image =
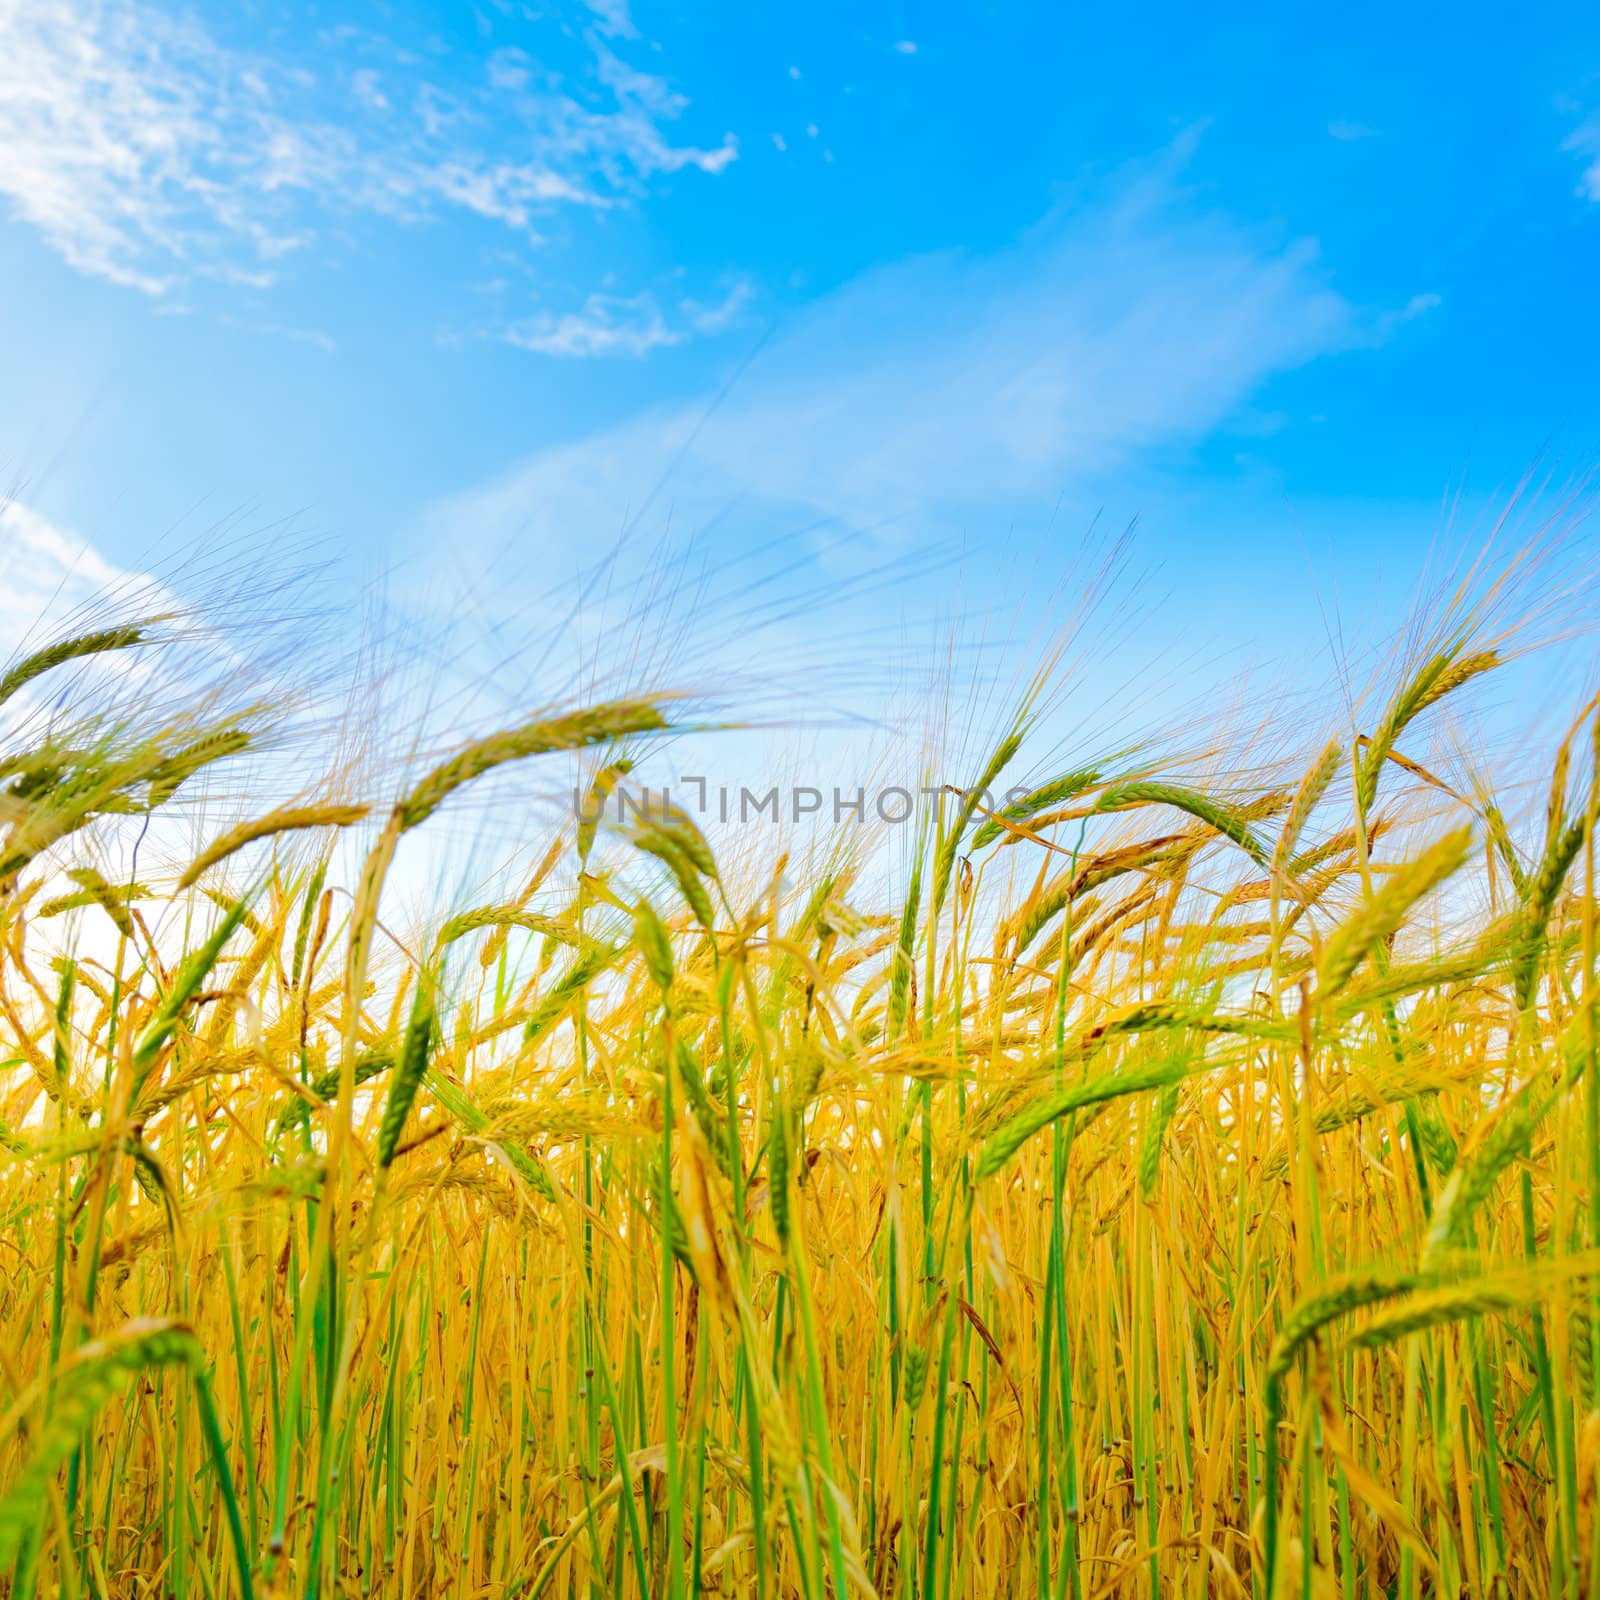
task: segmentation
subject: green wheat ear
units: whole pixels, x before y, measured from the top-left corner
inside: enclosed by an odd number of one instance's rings
[[[665,996],[672,987],[674,975],[674,963],[671,943],[665,927],[648,902],[641,901],[635,913],[635,939],[649,975],[658,990]]]
[[[32,680],[71,661],[127,649],[149,641],[151,629],[165,618],[153,617],[135,624],[91,632],[56,642],[23,659],[0,678],[0,704],[4,704]]]
[[[1326,939],[1319,968],[1318,997],[1325,999],[1336,995],[1377,945],[1395,933],[1412,907],[1462,866],[1471,847],[1472,835],[1469,827],[1461,827],[1446,834],[1418,857],[1394,871],[1375,894]]]
[[[1415,1333],[1480,1316],[1524,1310],[1535,1305],[1563,1283],[1600,1275],[1600,1250],[1427,1289],[1377,1315],[1345,1341],[1348,1349],[1374,1349]]]
[[[281,1100],[273,1124],[274,1130],[279,1133],[309,1122],[312,1107],[299,1093],[292,1093]],[[395,1056],[387,1050],[358,1055],[354,1070],[354,1083],[357,1087],[389,1071],[394,1066]],[[338,1094],[341,1080],[341,1068],[334,1067],[321,1074],[308,1086],[319,1101],[328,1102]]]
[[[625,756],[601,767],[596,773],[580,807],[576,836],[576,845],[580,864],[586,865],[596,839],[598,824],[608,800],[619,784],[633,769],[633,761]]]
[[[931,909],[936,918],[944,903],[956,857],[966,830],[983,797],[1014,758],[1026,733],[1026,725],[1020,722],[1000,742],[974,785],[962,794],[955,818],[941,840],[936,855],[932,886]]]
[[[583,949],[536,1005],[524,1024],[523,1038],[530,1045],[541,1039],[575,1006],[598,976],[612,965],[621,954],[622,947],[596,944]]]
[[[405,1124],[427,1068],[437,1033],[437,1013],[433,976],[422,970],[417,976],[411,1012],[396,1061],[378,1137],[377,1156],[379,1169],[387,1169],[393,1162]]]
[[[709,845],[691,819],[673,807],[663,815],[643,821],[632,832],[633,841],[638,848],[660,860],[669,870],[689,907],[704,929],[710,930],[715,922],[714,906],[705,881],[716,882],[717,870]]]
[[[1182,1084],[1174,1082],[1162,1088],[1150,1113],[1141,1138],[1138,1172],[1140,1192],[1147,1201],[1154,1196],[1159,1177],[1162,1153],[1167,1134],[1178,1108]]]
[[[924,864],[924,837],[919,834],[906,901],[902,911],[892,965],[885,1031],[886,1038],[891,1042],[898,1038],[906,1019],[914,970],[913,955],[916,943]]]
[[[1536,986],[1540,958],[1546,946],[1549,923],[1561,886],[1584,844],[1587,824],[1585,818],[1574,819],[1564,827],[1553,826],[1547,848],[1532,879],[1526,882],[1524,902],[1515,923],[1512,938],[1512,977],[1516,1004],[1524,1009],[1531,1002]]]
[[[1268,1379],[1280,1379],[1287,1375],[1301,1349],[1326,1326],[1358,1309],[1411,1292],[1428,1280],[1415,1269],[1378,1266],[1345,1275],[1321,1286],[1296,1303],[1282,1324],[1272,1344],[1265,1369]]]
[[[789,1117],[784,1095],[780,1092],[774,1095],[767,1139],[769,1201],[775,1228],[780,1244],[787,1248],[790,1238],[792,1222],[791,1159]]]
[[[1003,835],[1011,834],[1005,823],[1020,824],[1042,812],[1082,795],[1096,787],[1102,780],[1102,774],[1098,769],[1089,768],[1065,774],[1032,791],[1021,799],[1002,807],[975,830],[971,840],[971,847],[975,852]]]
[[[1530,1075],[1493,1113],[1481,1120],[1458,1157],[1436,1201],[1421,1255],[1425,1264],[1467,1241],[1470,1223],[1510,1163],[1525,1154],[1541,1121],[1563,1098],[1583,1071],[1583,1058],[1574,1041],[1571,1060],[1565,1071],[1553,1079],[1543,1070]]]
[[[975,1178],[981,1182],[997,1174],[1035,1134],[1069,1113],[1121,1097],[1167,1089],[1206,1067],[1196,1065],[1186,1053],[1177,1057],[1096,1077],[1066,1090],[1038,1098],[995,1130],[982,1148],[975,1168]]]
[[[204,1433],[229,1519],[241,1589],[247,1600],[253,1593],[248,1555],[225,1448],[211,1398],[205,1354],[191,1327],[175,1319],[137,1318],[105,1336],[81,1345],[52,1376],[50,1409],[23,1468],[0,1500],[0,1569],[13,1565],[23,1541],[43,1530],[49,1486],[105,1405],[128,1392],[142,1372],[182,1366],[193,1380]]]
[[[1327,1326],[1358,1309],[1402,1296],[1429,1280],[1413,1270],[1378,1266],[1337,1278],[1306,1295],[1287,1315],[1270,1349],[1264,1373],[1264,1561],[1268,1593],[1277,1593],[1279,1498],[1278,1467],[1279,1452],[1278,1433],[1282,1415],[1282,1384],[1301,1350]]]
[[[423,1076],[429,1091],[458,1125],[469,1134],[492,1138],[493,1129],[488,1117],[463,1089],[437,1068],[429,1068]],[[553,1203],[560,1198],[546,1165],[513,1141],[508,1140],[495,1145],[516,1173],[541,1197]]]
[[[132,1053],[133,1074],[130,1101],[137,1102],[140,1092],[183,1014],[220,957],[224,947],[246,918],[251,894],[238,899],[207,940],[182,963],[152,1017],[135,1042]]]
[[[1265,864],[1265,849],[1249,825],[1250,820],[1239,807],[1230,806],[1185,785],[1155,780],[1134,780],[1113,785],[1103,790],[1095,803],[1095,811],[1113,811],[1148,805],[1167,805],[1191,815],[1240,847],[1255,861]]]

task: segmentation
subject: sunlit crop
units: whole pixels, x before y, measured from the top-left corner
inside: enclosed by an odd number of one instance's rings
[[[893,891],[850,826],[780,859],[745,841],[731,867],[688,812],[612,808],[642,748],[672,738],[680,703],[648,694],[556,708],[410,768],[375,797],[308,770],[292,803],[215,813],[190,797],[275,735],[272,707],[107,714],[73,698],[78,677],[147,648],[136,624],[88,632],[11,666],[0,700],[47,707],[14,719],[0,779],[0,1566],[15,1596],[805,1597],[1573,1595],[1600,1592],[1595,1516],[1600,1467],[1600,1078],[1595,1069],[1596,704],[1573,704],[1567,737],[1518,755],[1499,792],[1432,771],[1421,739],[1439,716],[1468,717],[1503,648],[1470,618],[1396,654],[1380,693],[1258,742],[1247,764],[1219,737],[1204,761],[1070,762],[1002,805],[1029,758],[1027,704],[972,771],[950,771]],[[385,917],[399,860],[482,779],[552,764],[578,773],[602,819],[518,841],[527,868],[490,904],[445,903],[422,929]],[[105,847],[183,814],[201,831],[192,855],[109,877]]]

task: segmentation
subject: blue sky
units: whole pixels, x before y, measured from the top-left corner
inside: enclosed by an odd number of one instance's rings
[[[290,529],[337,563],[321,582],[339,604],[381,578],[392,605],[465,636],[471,660],[523,651],[506,696],[537,694],[549,658],[518,641],[570,616],[552,591],[630,531],[624,573],[649,595],[663,539],[707,585],[696,671],[722,670],[708,641],[749,639],[750,583],[776,618],[751,680],[790,650],[904,660],[941,618],[1016,605],[1045,627],[1091,531],[1137,525],[1132,558],[1176,693],[1195,659],[1264,662],[1319,642],[1331,595],[1355,634],[1392,625],[1442,524],[1479,529],[1529,470],[1563,483],[1583,475],[1599,447],[1600,13],[1578,5],[1505,13],[1353,6],[1326,17],[1280,7],[832,6],[480,5],[171,5],[150,0],[0,0],[0,485],[9,489],[13,612],[67,560],[85,581],[171,562],[222,524],[273,545]],[[595,649],[609,621],[587,598],[580,614]]]

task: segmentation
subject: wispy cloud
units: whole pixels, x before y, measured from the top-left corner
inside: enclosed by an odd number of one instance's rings
[[[594,18],[601,31],[612,37],[635,38],[637,34],[626,0],[586,0],[587,8]]]
[[[0,494],[0,660],[24,647],[35,647],[79,608],[113,596],[155,610],[171,604],[171,597],[154,579],[118,568],[85,541],[72,536],[27,503]]]
[[[646,292],[631,296],[591,293],[578,310],[561,314],[541,313],[512,323],[502,335],[506,342],[540,354],[563,357],[621,356],[642,357],[654,349],[681,344],[692,335],[714,335],[728,330],[753,295],[749,284],[740,280],[718,302],[706,305],[691,299],[678,300],[670,318],[654,294]]]
[[[524,51],[501,49],[461,65],[447,84],[428,76],[425,56],[333,33],[299,56],[248,54],[224,45],[211,33],[141,0],[0,1],[0,196],[76,269],[157,296],[200,276],[259,287],[271,281],[284,257],[313,245],[331,221],[363,213],[412,223],[463,210],[532,237],[538,214],[561,206],[607,207],[630,202],[661,176],[689,170],[718,174],[738,155],[731,135],[711,147],[677,142],[667,132],[688,104],[665,80],[634,68],[613,49],[635,36],[624,4],[595,4],[579,82],[557,73]]]
[[[1434,292],[1423,292],[1412,295],[1402,306],[1390,308],[1373,308],[1352,321],[1350,332],[1352,345],[1368,349],[1380,348],[1399,335],[1402,329],[1429,316],[1443,305],[1442,295]]]
[[[352,73],[350,80],[352,92],[359,101],[370,110],[384,112],[390,110],[390,103],[381,86],[381,76],[375,69],[363,68]]]
[[[1328,124],[1327,131],[1330,137],[1343,142],[1356,142],[1378,137],[1378,130],[1360,122],[1342,119],[1336,119]]]
[[[869,530],[903,518],[926,530],[1100,482],[1140,460],[1202,438],[1240,410],[1270,377],[1332,350],[1370,342],[1365,319],[1331,288],[1312,244],[1267,245],[1222,217],[1193,214],[1165,178],[1127,182],[1089,210],[1053,218],[1004,255],[983,260],[952,254],[917,259],[860,278],[779,332],[725,397],[657,412],[544,452],[438,507],[423,520],[422,540],[448,539],[453,561],[465,550],[498,551],[531,540],[542,550],[590,550],[625,526],[712,526],[736,510],[746,537],[810,523]]]
[[[546,313],[520,320],[509,327],[504,335],[507,342],[540,354],[569,357],[619,354],[641,356],[660,346],[674,344],[681,337],[667,326],[658,304],[649,294],[626,297],[595,293],[588,296],[580,310],[559,315]]]
[[[704,303],[689,298],[680,301],[680,309],[695,332],[706,335],[722,333],[737,323],[746,307],[753,300],[755,292],[749,280],[741,279],[733,283],[719,302]]]
[[[1586,162],[1578,183],[1578,193],[1588,200],[1600,202],[1600,115],[1587,120],[1564,142],[1563,149],[1576,154]]]
[[[218,318],[224,325],[251,333],[304,345],[331,355],[338,349],[336,341],[329,335],[318,329],[279,322],[236,317],[225,313]]]

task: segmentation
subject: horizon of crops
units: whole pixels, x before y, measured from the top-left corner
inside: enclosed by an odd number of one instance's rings
[[[677,703],[648,693],[565,707],[469,742],[370,802],[309,771],[294,802],[227,819],[171,871],[137,844],[212,776],[282,735],[269,705],[107,714],[80,677],[183,630],[126,622],[55,642],[0,677],[0,706],[52,690],[0,753],[0,1593],[81,1595],[838,1596],[1565,1595],[1599,1592],[1600,1079],[1596,1066],[1594,830],[1600,793],[1598,702],[1575,703],[1565,739],[1521,757],[1502,794],[1444,779],[1421,758],[1430,722],[1466,709],[1510,653],[1481,610],[1415,637],[1386,695],[1350,716],[1335,685],[1326,729],[1273,762],[1175,771],[1149,755],[1070,764],[1004,807],[1036,716],[1029,699],[924,818],[901,892],[887,903],[848,829],[795,859],[749,846],[727,867],[686,811],[624,809],[520,843],[538,868],[491,903],[441,906],[426,929],[396,937],[383,908],[403,848],[488,774],[580,761],[590,817],[636,784],[635,755],[679,725]],[[136,840],[126,880],[91,865],[109,838]]]

